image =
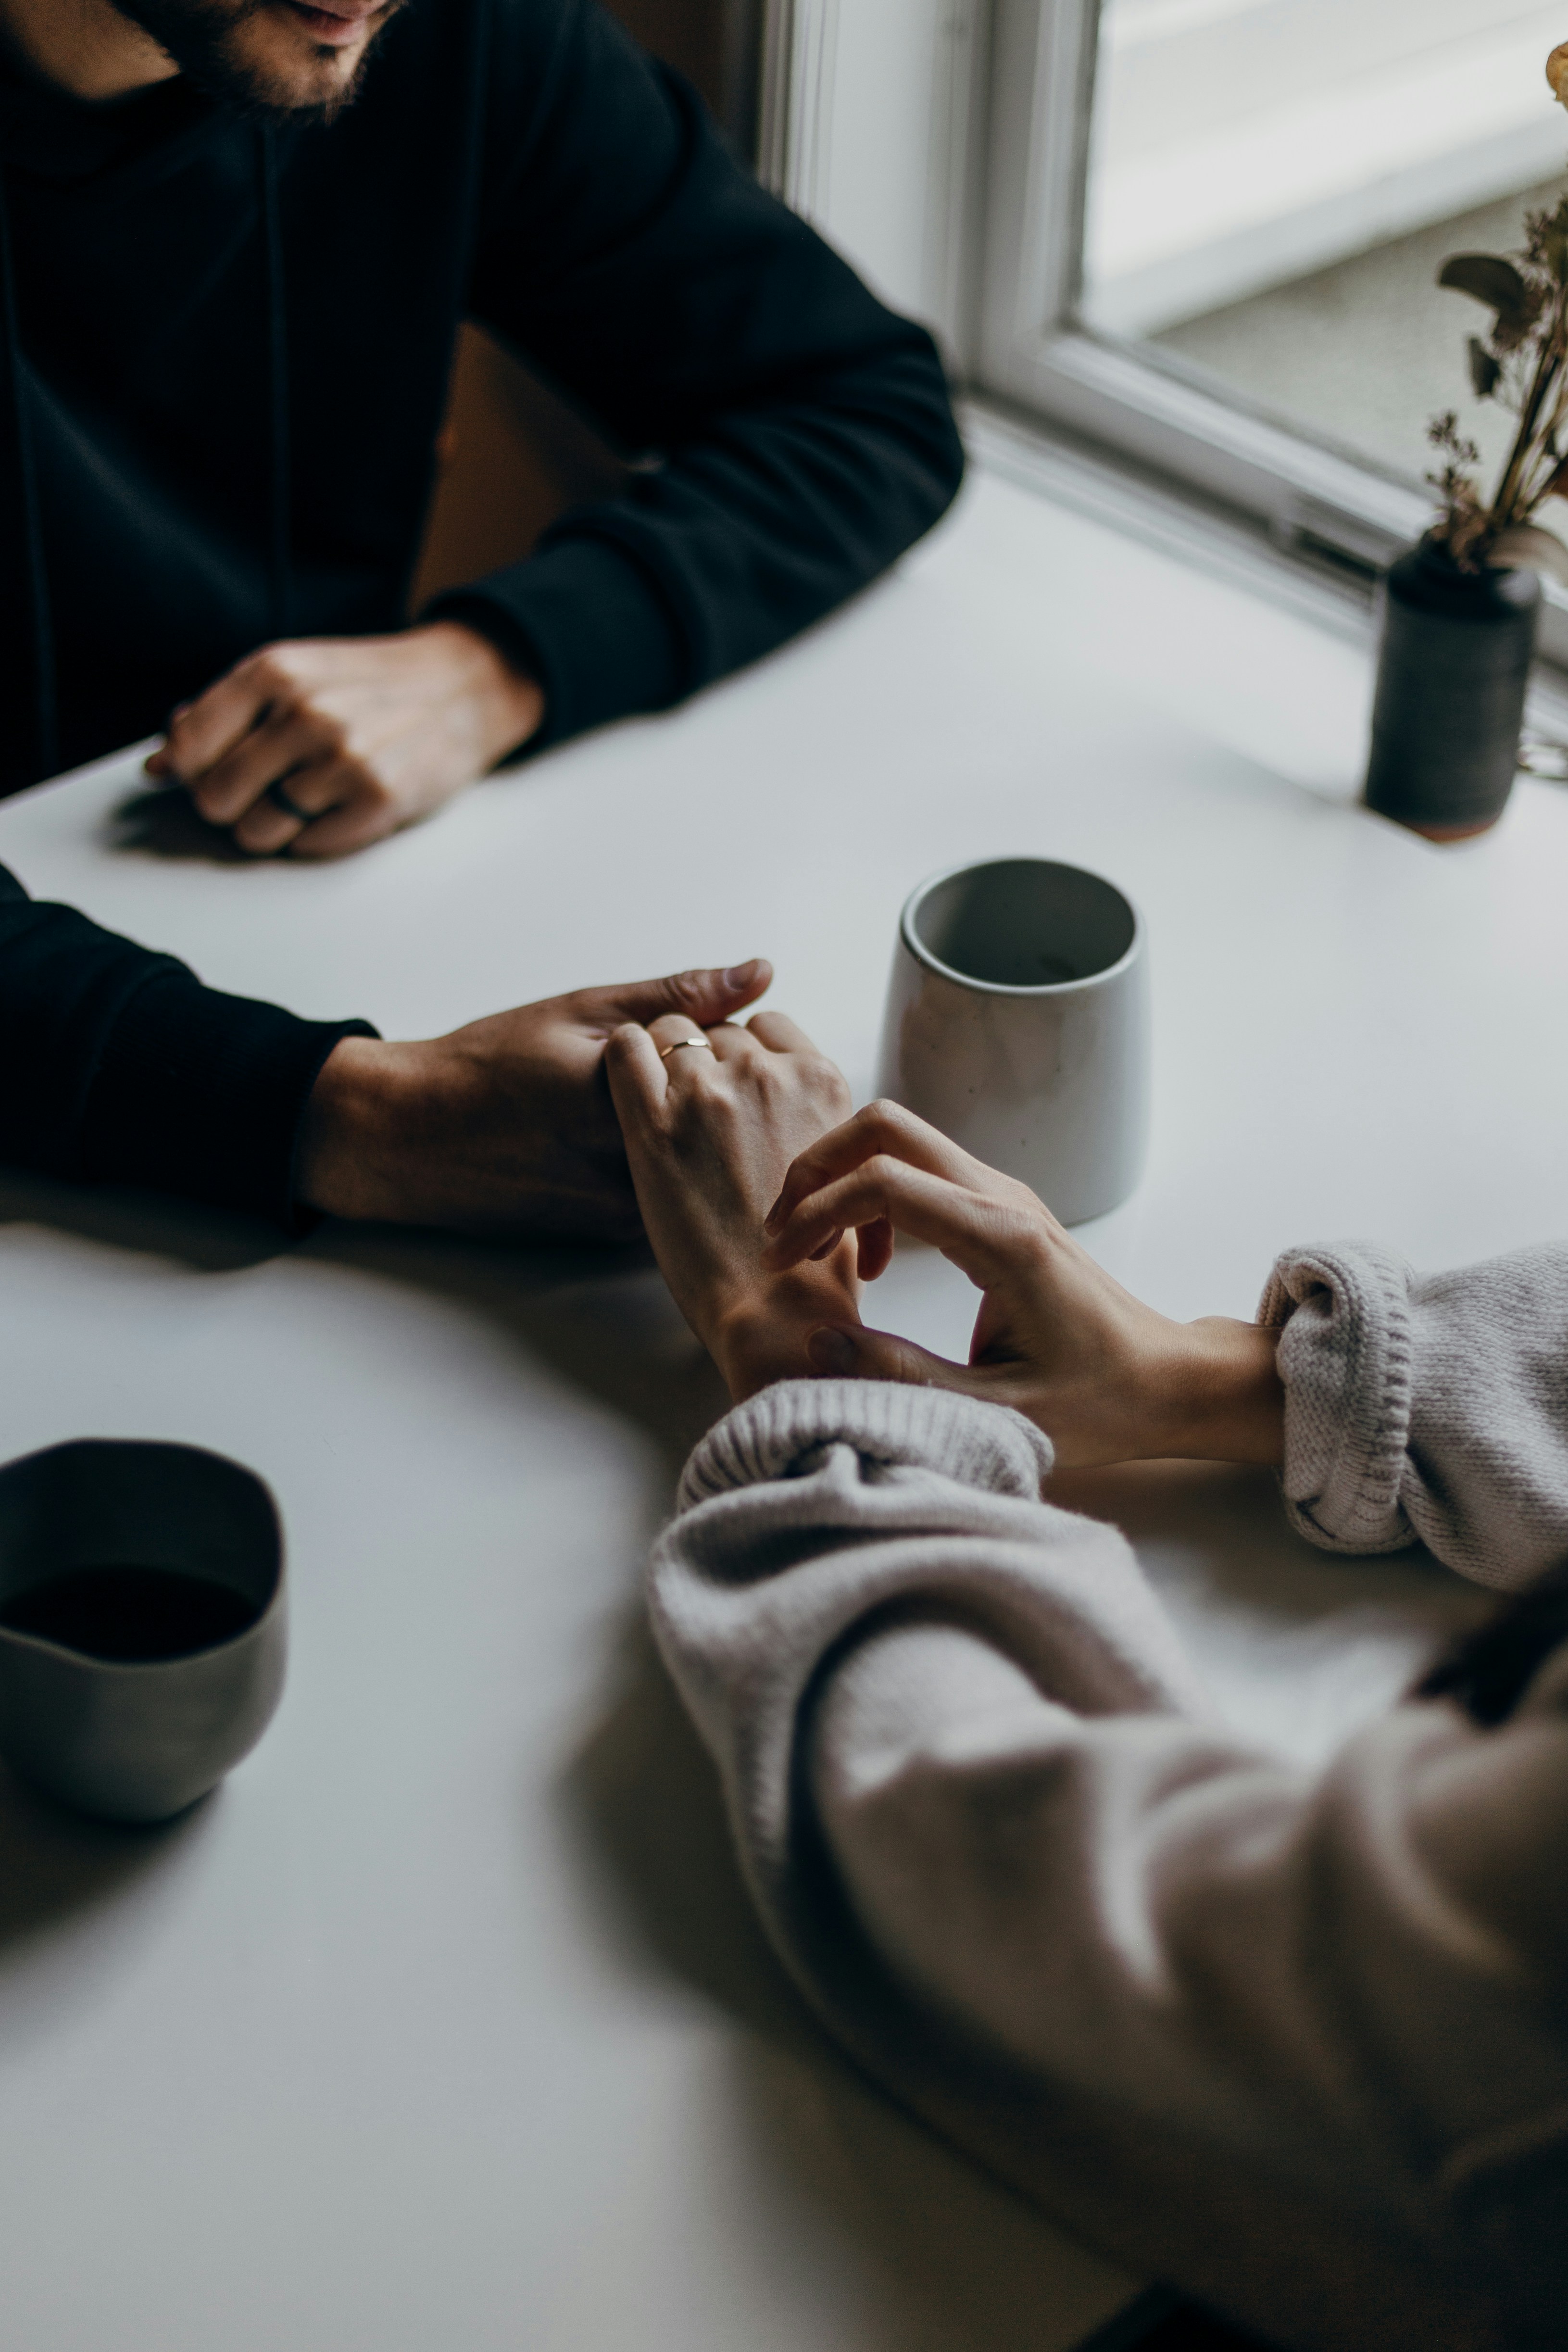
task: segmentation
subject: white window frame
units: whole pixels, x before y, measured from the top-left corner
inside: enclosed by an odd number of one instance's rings
[[[1100,0],[767,0],[760,163],[765,180],[838,241],[885,296],[932,323],[966,392],[1060,440],[1090,445],[1120,465],[1262,532],[1284,553],[1335,558],[1371,575],[1430,524],[1433,502],[1418,485],[1210,385],[1182,359],[1087,329],[1077,320]],[[850,183],[881,173],[905,191],[925,187],[920,236],[892,241],[852,200]],[[855,63],[854,40],[874,19],[878,39],[921,49],[915,71],[874,75]],[[1552,662],[1568,667],[1568,596],[1548,583],[1541,649]]]
[[[1364,563],[1382,565],[1427,526],[1431,502],[1396,474],[1359,461],[1303,430],[1286,429],[1239,397],[1220,397],[1178,359],[1089,331],[1076,321],[1100,0],[995,0],[989,183],[980,317],[969,360],[972,383],[1230,509],[1254,516],[1280,546],[1323,546]]]

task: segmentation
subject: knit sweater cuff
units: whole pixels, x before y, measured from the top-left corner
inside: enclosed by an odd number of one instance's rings
[[[302,1222],[294,1196],[297,1155],[306,1107],[325,1060],[343,1037],[379,1034],[365,1022],[308,1023],[276,1006],[211,991],[179,966],[152,971],[120,1013],[104,1045],[86,1106],[80,1142],[80,1172],[88,1181],[167,1191],[218,1208],[253,1214],[297,1232]]]
[[[1260,1306],[1259,1321],[1281,1330],[1278,1363],[1285,1391],[1285,1449],[1282,1483],[1289,1517],[1299,1532],[1322,1549],[1354,1554],[1388,1553],[1417,1540],[1400,1502],[1412,1404],[1412,1352],[1407,1267],[1375,1244],[1289,1251],[1277,1261]]]
[[[677,1502],[681,1511],[739,1487],[797,1475],[825,1447],[844,1444],[873,1463],[925,1466],[964,1485],[1035,1501],[1054,1460],[1050,1442],[1032,1423],[1012,1410],[936,1389],[871,1381],[804,1380],[778,1383],[737,1407],[698,1446],[685,1468]]]
[[[489,639],[509,662],[541,686],[546,705],[543,723],[527,747],[530,753],[624,717],[670,707],[689,689],[688,665],[680,635],[652,577],[627,549],[605,537],[573,531],[569,520],[526,561],[437,597],[422,617],[458,620]]]

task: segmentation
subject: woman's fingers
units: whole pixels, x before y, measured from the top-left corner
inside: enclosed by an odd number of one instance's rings
[[[716,1058],[716,1048],[711,1038],[695,1020],[681,1012],[660,1015],[647,1024],[646,1033],[664,1067],[668,1081],[685,1080],[703,1069],[711,1067]]]
[[[1032,1220],[1012,1204],[983,1196],[925,1170],[913,1168],[886,1155],[882,1155],[810,1194],[764,1247],[763,1264],[778,1272],[817,1255],[840,1234],[883,1222],[898,1232],[936,1246],[983,1288],[1015,1270],[1030,1240]]]
[[[782,1231],[800,1202],[824,1185],[861,1166],[875,1155],[888,1155],[950,1181],[988,1190],[1004,1181],[900,1105],[876,1100],[821,1139],[794,1160],[764,1228],[772,1234]]]
[[[988,1397],[992,1386],[984,1374],[933,1354],[899,1337],[857,1326],[825,1326],[810,1335],[806,1351],[814,1370],[824,1376],[886,1381],[905,1384],[939,1387],[973,1396]]]
[[[820,1050],[807,1034],[793,1021],[782,1013],[770,1010],[752,1017],[747,1025],[747,1033],[768,1051],[775,1053],[794,1053],[817,1055]]]
[[[742,1062],[758,1056],[760,1050],[747,1027],[734,1023],[717,1023],[706,1033],[716,1060],[723,1062]]]
[[[886,1219],[878,1219],[858,1231],[858,1272],[862,1282],[869,1283],[878,1279],[891,1263],[894,1248],[894,1228]]]
[[[623,1133],[629,1133],[636,1121],[662,1108],[667,1093],[666,1066],[662,1061],[649,1028],[630,1022],[613,1031],[605,1045],[605,1068],[612,1099]]]
[[[639,1033],[646,1039],[662,1073],[661,1099],[672,1086],[688,1087],[709,1080],[720,1063],[742,1063],[760,1056],[762,1050],[743,1025],[720,1022],[706,1029],[688,1014],[671,1012],[653,1018]]]

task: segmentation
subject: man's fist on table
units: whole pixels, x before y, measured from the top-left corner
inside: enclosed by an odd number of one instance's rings
[[[486,638],[458,622],[439,621],[386,636],[280,642],[252,654],[172,716],[165,742],[146,762],[151,776],[185,786],[200,814],[252,854],[332,857],[364,847],[440,807],[530,738],[543,721],[544,699],[539,686],[512,667]]]

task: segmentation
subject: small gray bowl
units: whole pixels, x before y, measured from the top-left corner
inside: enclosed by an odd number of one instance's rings
[[[78,1645],[69,1631],[19,1630],[0,1617],[0,1754],[24,1780],[68,1805],[96,1817],[141,1823],[171,1819],[209,1792],[262,1737],[281,1696],[287,1654],[287,1603],[281,1523],[272,1496],[261,1479],[235,1462],[187,1444],[81,1439],[49,1448],[0,1468],[0,1612],[28,1608],[62,1579],[94,1570],[100,1595],[119,1577],[132,1610],[149,1570],[204,1580],[235,1631],[169,1654],[126,1659]]]

